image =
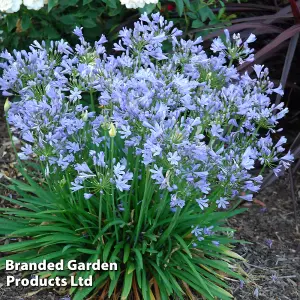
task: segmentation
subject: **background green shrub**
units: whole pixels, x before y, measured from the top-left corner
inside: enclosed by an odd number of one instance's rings
[[[0,49],[6,48],[10,51],[17,48],[26,48],[35,40],[59,40],[63,38],[72,44],[75,42],[74,37],[70,32],[77,26],[83,27],[85,36],[87,40],[94,41],[102,34],[109,36],[111,40],[115,39],[119,30],[125,26],[131,26],[134,21],[136,21],[142,12],[160,11],[167,18],[173,20],[176,25],[184,30],[186,35],[189,29],[203,27],[207,25],[213,25],[234,17],[234,15],[226,16],[224,3],[229,1],[211,0],[206,1],[202,0],[198,1],[186,0],[160,1],[157,5],[153,4],[149,4],[140,10],[128,9],[117,0],[49,0],[48,5],[39,10],[29,10],[23,4],[18,12],[5,15],[3,12],[0,21],[0,28],[2,31],[2,42],[0,42]],[[215,7],[219,7],[216,13],[212,12]],[[200,34],[203,35],[208,31],[206,30]]]

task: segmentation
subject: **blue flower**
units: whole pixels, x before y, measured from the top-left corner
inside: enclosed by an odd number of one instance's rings
[[[220,242],[218,241],[212,241],[212,245],[213,244],[218,247],[220,244]]]
[[[87,201],[89,199],[94,195],[89,193],[88,193],[84,193],[84,197]]]
[[[74,34],[81,38],[82,36],[83,38],[82,28],[83,30],[82,26],[80,29],[78,26],[76,26],[73,32]]]
[[[125,166],[120,164],[121,163],[116,163],[118,164],[113,167],[114,171],[114,175],[117,176],[121,177],[122,176],[125,174]]]
[[[171,199],[170,206],[171,208],[178,207],[183,208],[185,205],[185,201],[181,199],[177,198],[177,195],[173,195],[175,194],[171,195]]]
[[[223,130],[219,124],[213,124],[211,128],[211,132],[212,136],[219,137],[220,135],[221,133],[222,135]]]
[[[253,197],[253,194],[246,194],[248,195],[240,196],[238,197],[240,198],[247,201],[252,201]]]
[[[173,153],[169,152],[167,156],[168,161],[172,164],[170,165],[174,165],[177,166],[179,161],[181,160],[181,157],[179,156],[177,151],[176,151]]]
[[[162,184],[164,180],[163,169],[161,166],[160,168],[155,164],[153,169],[150,169],[151,174],[152,172],[151,178],[155,180],[157,184]]]
[[[196,201],[201,209],[201,210],[205,210],[203,209],[208,207],[208,199],[204,198],[200,198],[202,199],[197,199]]]
[[[74,182],[71,182],[71,186],[73,187],[70,187],[70,190],[73,192],[75,192],[79,190],[85,188],[81,185],[79,185]]]
[[[73,91],[72,89],[70,92],[70,96],[69,97],[70,101],[75,102],[78,100],[82,99],[81,92],[76,86]]]
[[[221,208],[226,209],[229,203],[227,200],[227,198],[221,197],[220,198],[220,199],[216,201],[216,202],[218,206],[218,208]]]

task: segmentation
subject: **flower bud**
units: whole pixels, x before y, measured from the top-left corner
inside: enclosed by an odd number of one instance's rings
[[[111,137],[115,137],[116,135],[116,128],[113,123],[111,123],[109,129],[110,127],[109,132],[109,136]]]
[[[82,113],[81,117],[84,122],[86,122],[88,118],[88,111],[86,110]]]
[[[50,172],[49,167],[49,166],[47,163],[45,170],[45,176],[48,177]]]
[[[5,104],[4,105],[4,111],[5,113],[10,109],[11,105],[11,103],[8,99],[7,97]]]
[[[171,141],[175,144],[179,144],[183,139],[183,134],[179,131],[175,131],[171,136]]]

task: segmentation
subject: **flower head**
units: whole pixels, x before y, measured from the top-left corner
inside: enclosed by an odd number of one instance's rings
[[[122,5],[123,5],[127,6],[125,7],[130,9],[132,8],[134,9],[138,8],[142,8],[147,4],[157,4],[158,2],[158,0],[120,0]]]
[[[23,4],[29,9],[35,10],[39,10],[44,7],[45,4],[49,2],[46,0],[23,0]]]
[[[20,7],[22,3],[22,0],[1,0],[0,3],[0,10],[1,12],[10,13],[14,13],[18,11],[19,11]]]
[[[36,41],[32,44],[29,51],[2,52],[0,87],[4,95],[18,95],[21,101],[11,103],[7,115],[7,120],[19,133],[24,142],[19,155],[21,159],[39,158],[47,168],[47,174],[61,174],[69,172],[72,192],[84,190],[84,197],[111,192],[120,193],[130,190],[136,194],[136,188],[149,180],[155,187],[154,192],[163,193],[173,211],[188,204],[199,213],[205,213],[208,206],[215,203],[219,209],[226,209],[230,203],[229,199],[237,197],[243,192],[242,199],[250,201],[254,193],[258,192],[263,180],[262,176],[253,176],[251,170],[258,164],[270,167],[278,174],[292,163],[293,157],[291,153],[284,154],[285,137],[275,143],[271,135],[279,121],[288,111],[282,104],[273,105],[269,96],[279,91],[269,79],[268,69],[263,66],[253,65],[256,76],[250,77],[247,73],[239,74],[237,67],[239,60],[251,60],[252,50],[247,46],[256,39],[252,34],[244,41],[239,34],[232,35],[225,29],[224,37],[215,39],[212,45],[212,53],[206,53],[201,45],[203,39],[185,40],[181,38],[182,32],[157,13],[150,16],[144,13],[132,28],[123,28],[119,33],[119,40],[113,45],[116,55],[108,55],[105,46],[107,40],[103,35],[93,45],[84,39],[82,28],[76,27],[74,33],[80,42],[73,48],[66,41],[56,41],[48,44]],[[96,111],[90,111],[83,98],[92,91],[98,102]],[[39,0],[25,0],[27,4],[34,9],[42,5]],[[143,5],[151,1],[124,1],[129,5]],[[165,42],[171,46],[171,51],[165,51]],[[4,5],[13,0],[3,0],[0,5]],[[258,128],[264,128],[262,135],[258,135]],[[215,199],[216,191],[220,191],[219,199]],[[135,179],[139,183],[132,184]]]

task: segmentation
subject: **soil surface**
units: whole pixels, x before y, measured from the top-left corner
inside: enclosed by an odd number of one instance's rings
[[[253,243],[238,246],[236,251],[248,261],[240,265],[249,275],[247,283],[236,283],[232,285],[235,298],[245,300],[256,299],[284,300],[282,299],[296,300],[300,300],[300,221],[300,205],[299,201],[300,191],[300,172],[294,175],[295,188],[298,201],[296,205],[298,222],[296,223],[288,176],[277,181],[272,185],[266,188],[259,193],[256,198],[265,204],[266,207],[252,203],[247,212],[234,218],[229,221],[230,226],[237,230],[236,235],[238,238]]]

